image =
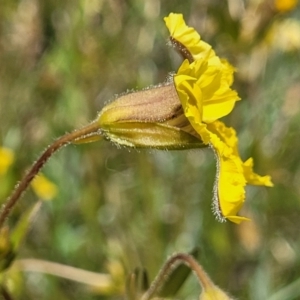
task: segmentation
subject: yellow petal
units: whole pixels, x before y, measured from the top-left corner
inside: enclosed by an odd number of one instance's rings
[[[223,122],[219,121],[215,121],[214,123],[210,124],[207,125],[207,129],[211,132],[216,134],[221,141],[223,141],[224,145],[226,145],[226,148],[230,149],[230,155],[232,154],[236,156],[239,156],[238,149],[238,139],[236,133],[236,131],[231,127],[227,127]]]
[[[194,75],[192,70],[187,60],[185,60],[180,69],[178,74],[174,78],[175,85],[180,100],[185,112],[185,114],[188,118],[189,115],[194,117],[197,123],[202,123],[202,109],[203,105],[202,96],[201,90],[197,84],[197,79]]]
[[[179,97],[186,113],[192,111],[194,117],[197,122],[201,122],[210,123],[230,113],[234,107],[235,103],[239,98],[236,92],[230,88],[233,81],[234,68],[225,60],[221,60],[212,49],[210,45],[202,41],[198,33],[192,28],[186,25],[181,14],[175,14],[171,13],[165,20],[167,26],[173,39],[177,41],[187,49],[192,55],[195,61],[191,63],[187,60],[183,62],[174,78],[174,80]],[[194,111],[198,108],[198,112]]]
[[[238,224],[239,224],[244,221],[251,221],[251,219],[245,217],[235,216],[228,216],[225,218],[232,222]]]
[[[219,219],[227,218],[232,221],[234,220],[237,221],[236,215],[241,208],[245,200],[245,189],[246,181],[243,174],[242,162],[239,158],[233,155],[227,156],[218,149],[222,149],[223,144],[220,148],[221,140],[219,144],[214,141],[213,147],[216,153],[218,163],[217,164],[217,174],[214,189],[214,212]]]
[[[233,109],[236,101],[240,100],[240,99],[236,91],[231,89],[230,87],[232,83],[233,79],[234,68],[230,64],[225,61],[220,62],[220,64],[212,66],[208,65],[208,70],[211,69],[214,73],[211,72],[213,79],[210,84],[202,88],[203,94],[204,96],[203,101],[204,105],[203,112],[203,120],[208,123],[216,120],[224,116],[229,114]],[[203,75],[199,79],[204,80]]]
[[[167,27],[169,31],[172,38],[173,38],[185,47],[191,54],[195,60],[202,58],[207,59],[215,55],[215,54],[210,45],[202,41],[199,34],[193,28],[186,25],[182,14],[178,14],[170,13],[169,16],[164,18]]]
[[[271,187],[273,186],[273,184],[270,176],[261,176],[253,172],[253,160],[254,159],[250,158],[246,161],[245,161],[243,165],[245,177],[247,181],[247,183],[255,185],[261,185]]]
[[[177,92],[181,102],[186,112],[193,107],[197,109],[195,112],[194,116],[198,122],[210,123],[230,113],[234,107],[236,101],[240,99],[237,94],[236,91],[232,90],[228,84],[231,80],[232,73],[227,70],[224,71],[223,64],[215,65],[209,65],[209,62],[202,60],[197,60],[191,64],[186,60],[185,60],[174,77]]]
[[[215,152],[217,159],[217,173],[214,188],[214,201],[213,206],[215,214],[219,220],[223,221],[227,219],[238,224],[247,218],[236,216],[238,212],[241,208],[245,200],[245,187],[247,183],[258,185],[271,186],[273,185],[269,176],[261,176],[253,172],[253,162],[252,157],[245,162],[243,162],[238,153],[238,141],[234,128],[227,128],[220,120],[209,124],[202,131],[206,130],[210,135],[210,143]]]

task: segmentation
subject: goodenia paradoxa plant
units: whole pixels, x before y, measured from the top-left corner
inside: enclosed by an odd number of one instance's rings
[[[9,213],[30,183],[54,152],[68,144],[90,142],[102,139],[109,140],[118,145],[136,148],[152,148],[165,150],[184,149],[207,147],[213,149],[217,162],[217,171],[214,189],[213,204],[213,211],[218,220],[222,222],[228,220],[237,223],[248,219],[237,215],[245,200],[245,187],[247,183],[256,185],[273,186],[269,176],[260,176],[253,172],[253,162],[252,157],[244,162],[240,157],[238,150],[238,141],[235,130],[226,126],[219,119],[229,114],[240,99],[236,91],[232,89],[234,68],[225,60],[219,58],[210,45],[202,41],[198,33],[192,28],[186,25],[182,15],[171,13],[165,20],[170,36],[171,43],[182,56],[184,60],[178,71],[174,74],[163,84],[145,89],[141,91],[122,95],[102,109],[95,121],[80,129],[59,138],[45,150],[17,186],[5,204],[0,216],[0,228]]]

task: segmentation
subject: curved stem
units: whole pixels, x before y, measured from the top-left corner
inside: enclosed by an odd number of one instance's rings
[[[190,268],[194,271],[201,285],[203,290],[205,290],[214,285],[206,273],[193,256],[185,253],[177,253],[168,259],[152,284],[148,291],[143,295],[142,300],[150,300],[155,294],[159,292],[163,285],[166,281],[168,277],[172,272],[177,263],[184,263]]]
[[[22,195],[29,185],[33,179],[39,172],[43,167],[52,155],[58,150],[64,146],[71,143],[85,138],[86,137],[98,136],[102,134],[101,133],[99,126],[97,122],[93,122],[88,125],[80,129],[64,135],[57,139],[49,146],[46,149],[37,160],[33,164],[21,180],[16,186],[12,193],[4,205],[0,214],[0,229],[4,223],[10,212]]]
[[[112,276],[108,274],[100,273],[93,272],[65,265],[59,263],[42,260],[36,259],[20,259],[15,261],[13,265],[16,269],[21,270],[27,272],[34,272],[48,274],[55,276],[82,283],[87,285],[92,286],[98,289],[106,290],[112,287],[114,283]]]

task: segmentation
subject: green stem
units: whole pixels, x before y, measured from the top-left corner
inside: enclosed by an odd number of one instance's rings
[[[3,225],[10,212],[16,204],[31,182],[47,162],[52,155],[58,150],[64,146],[82,139],[86,137],[90,137],[97,136],[101,135],[101,131],[97,122],[93,122],[88,125],[80,129],[64,135],[57,139],[49,146],[46,149],[41,155],[38,160],[34,162],[30,169],[16,186],[12,193],[4,205],[0,214],[0,229]]]

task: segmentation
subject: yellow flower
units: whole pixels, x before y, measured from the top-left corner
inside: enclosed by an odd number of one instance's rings
[[[284,18],[286,19],[279,20],[273,23],[271,28],[268,34],[268,45],[276,49],[286,52],[294,52],[298,53],[300,48],[300,23],[298,19],[292,18]]]
[[[37,196],[43,200],[50,200],[56,196],[57,192],[57,186],[48,179],[42,174],[39,174],[39,175],[35,177],[31,184],[32,187]]]
[[[192,28],[186,25],[182,15],[172,13],[164,19],[171,35],[171,41],[177,48],[182,55],[186,58],[174,76],[174,80],[177,92],[184,110],[185,115],[203,142],[213,148],[217,158],[217,174],[214,189],[214,194],[213,209],[215,214],[220,221],[228,220],[237,223],[248,219],[236,215],[242,206],[245,199],[245,187],[247,183],[258,185],[273,186],[269,176],[259,176],[252,171],[253,163],[251,158],[244,163],[239,155],[237,145],[238,141],[235,130],[227,127],[221,122],[218,119],[230,113],[234,107],[236,101],[240,99],[235,91],[231,89],[233,78],[234,68],[226,61],[219,58],[208,44],[202,41],[198,33]]]
[[[2,147],[0,147],[0,176],[5,174],[12,163],[13,163],[14,159],[14,153],[10,149]]]
[[[298,2],[298,0],[274,0],[274,5],[276,10],[280,12],[287,12],[292,10],[297,6]]]

